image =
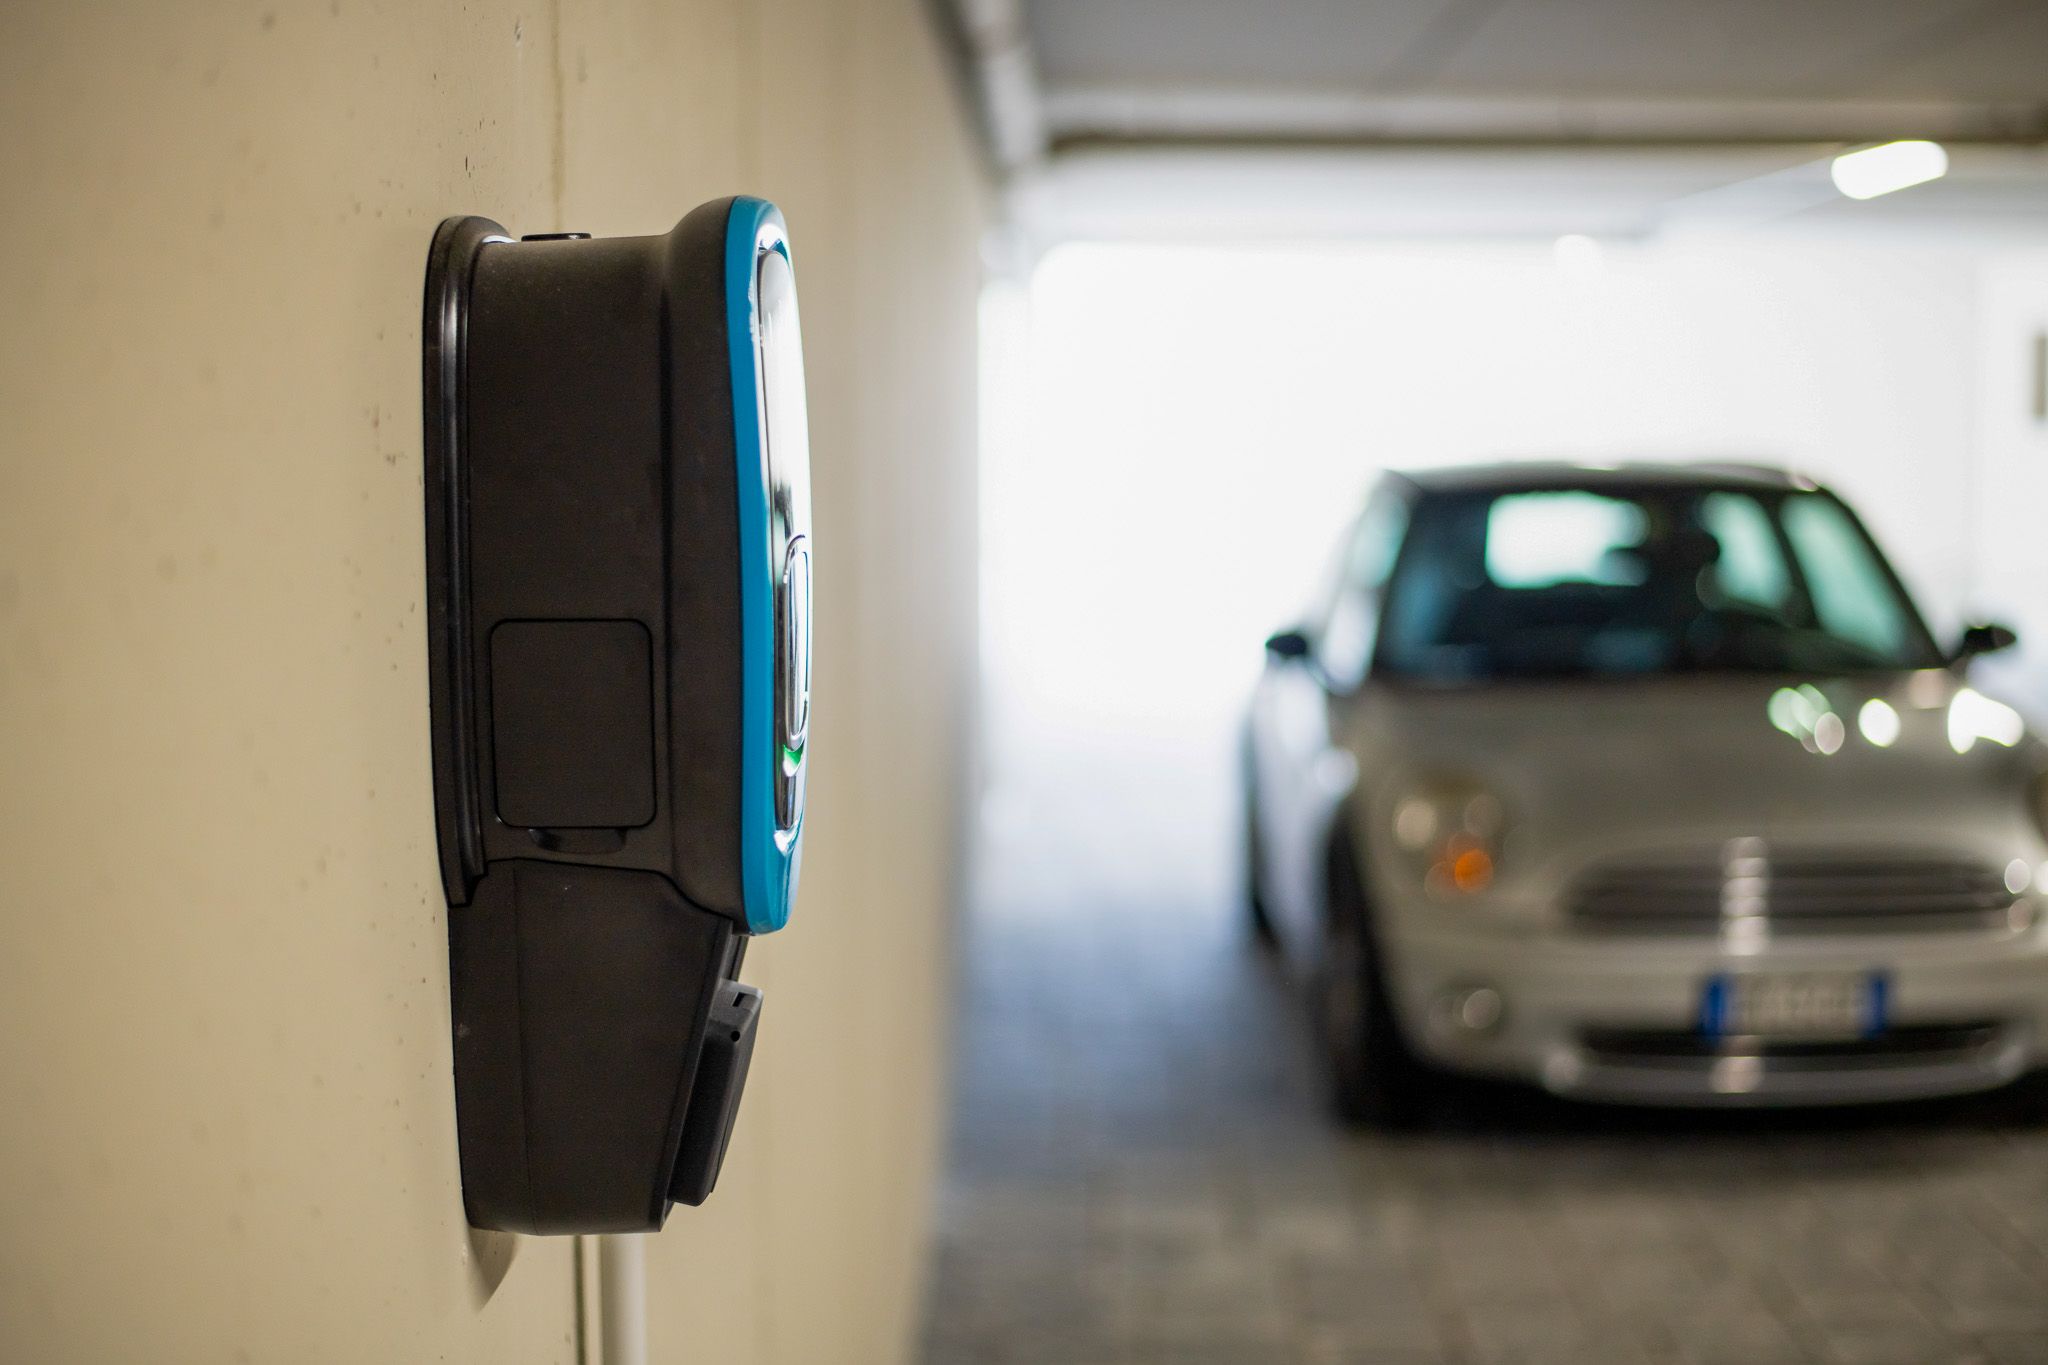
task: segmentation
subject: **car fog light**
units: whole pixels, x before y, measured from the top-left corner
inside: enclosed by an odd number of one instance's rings
[[[1499,991],[1490,986],[1476,985],[1446,990],[1438,996],[1434,1013],[1441,1029],[1446,1033],[1471,1037],[1485,1037],[1497,1031],[1504,1017],[1504,1001]]]

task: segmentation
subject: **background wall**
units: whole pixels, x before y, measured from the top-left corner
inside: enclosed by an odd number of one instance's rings
[[[1548,457],[1581,460],[1734,459],[1785,463],[1825,477],[1862,511],[1945,630],[1977,604],[1980,293],[1987,256],[1959,245],[1758,237],[1742,241],[1593,245],[1559,257],[1547,243],[1242,248],[1078,245],[1048,255],[1023,301],[996,289],[987,314],[1003,360],[990,366],[984,526],[988,674],[997,705],[1012,687],[1125,734],[1134,725],[1185,736],[1193,723],[1229,732],[1260,662],[1259,641],[1299,610],[1376,472],[1470,460]],[[1142,612],[1103,609],[1102,584],[1157,582]]]
[[[1830,481],[1864,513],[1946,636],[1967,616],[2011,614],[2036,645],[1997,660],[2005,694],[2048,711],[2048,619],[2035,626],[2048,551],[2038,530],[2044,430],[2023,407],[2021,363],[2048,316],[2048,275],[2038,261],[1940,238],[1760,234],[1633,243],[1462,242],[1281,247],[1101,244],[1056,248],[1028,284],[997,283],[985,299],[984,636],[991,837],[1045,850],[1032,872],[1033,903],[1119,894],[1127,904],[1200,903],[1237,873],[1239,727],[1267,633],[1295,619],[1378,470],[1494,458],[1764,460],[1804,468]],[[1179,850],[1172,859],[1131,857],[1130,847]]]
[[[2042,508],[2048,507],[2048,353],[2048,250],[2002,252],[1989,261],[1983,273],[1979,305],[1978,402],[1973,429],[1977,447],[1976,562],[1971,594],[1989,617],[2013,624],[2021,634],[2021,649],[1999,659],[2010,691],[2048,713],[2048,566],[2048,528],[2044,528]]]
[[[794,930],[748,957],[768,996],[762,1049],[718,1199],[651,1240],[651,1340],[656,1360],[856,1362],[897,1358],[910,1334],[933,1154],[952,829],[974,625],[973,316],[981,190],[961,116],[917,0],[484,0],[460,6],[342,0],[170,6],[133,2],[9,5],[0,21],[0,173],[17,225],[0,267],[0,1228],[0,1357],[41,1361],[543,1361],[573,1357],[579,1310],[569,1242],[470,1236],[459,1207],[446,1031],[445,926],[432,853],[421,577],[418,317],[424,248],[442,215],[483,211],[518,231],[657,232],[700,200],[744,189],[777,199],[789,215],[804,295],[816,476],[820,618],[812,841]]]

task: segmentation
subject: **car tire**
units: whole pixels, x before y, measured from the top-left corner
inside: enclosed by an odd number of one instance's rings
[[[2048,1127],[2048,1070],[2034,1070],[2023,1075],[1996,1094],[1996,1102],[2006,1121],[2018,1127],[2029,1129]]]
[[[1392,1007],[1361,880],[1351,855],[1341,852],[1331,859],[1329,923],[1314,986],[1315,1020],[1328,1073],[1330,1099],[1335,1115],[1349,1127],[1401,1132],[1421,1126],[1427,1117],[1428,1070],[1406,1045]]]

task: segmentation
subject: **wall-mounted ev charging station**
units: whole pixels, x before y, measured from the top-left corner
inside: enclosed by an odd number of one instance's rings
[[[475,1226],[546,1234],[658,1229],[673,1202],[700,1204],[715,1184],[746,1074],[762,997],[736,979],[748,936],[783,927],[796,889],[803,829],[810,677],[808,436],[794,278],[781,214],[761,199],[732,198],[700,206],[667,235],[598,240],[572,233],[515,239],[486,218],[450,218],[430,248],[425,297],[425,482],[433,767],[441,870],[448,904],[456,1109],[466,1214]]]

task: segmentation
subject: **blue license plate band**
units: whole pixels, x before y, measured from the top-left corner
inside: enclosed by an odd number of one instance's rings
[[[1733,976],[1721,974],[1708,978],[1701,993],[1698,1020],[1699,1031],[1706,1037],[1716,1039],[1729,1036],[1734,993]],[[1891,991],[1888,975],[1880,970],[1868,974],[1863,995],[1862,1017],[1858,1031],[1860,1037],[1867,1039],[1881,1035],[1889,1026]]]

